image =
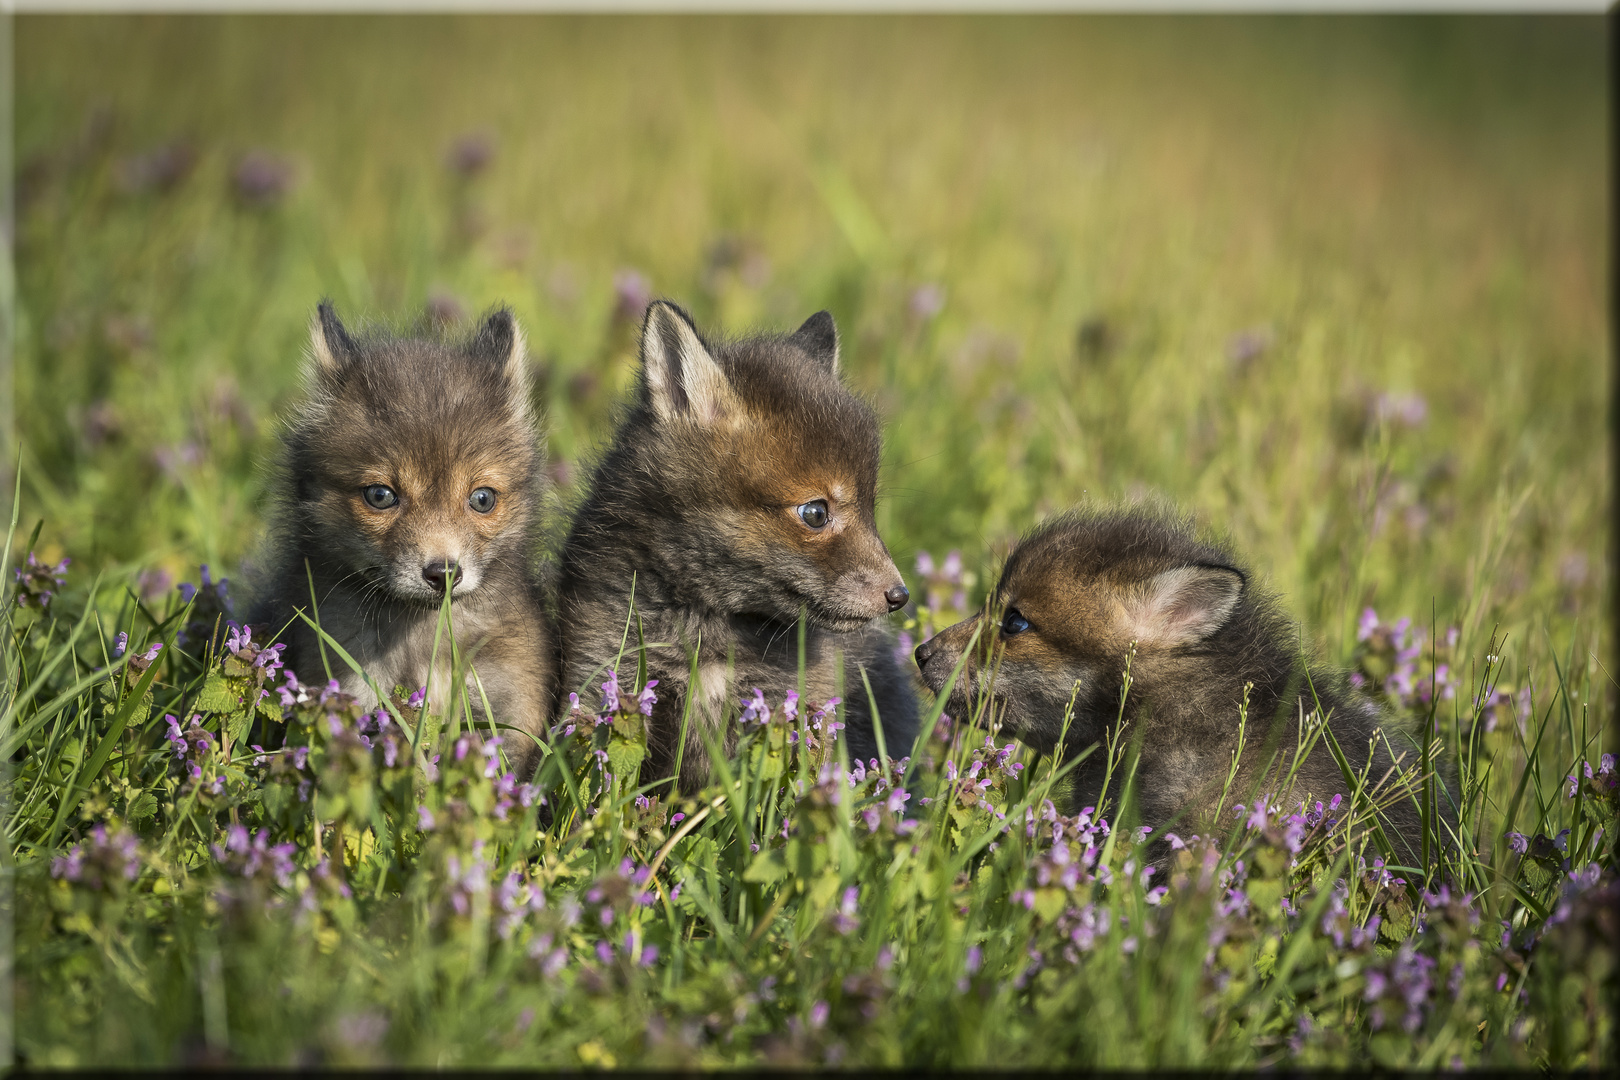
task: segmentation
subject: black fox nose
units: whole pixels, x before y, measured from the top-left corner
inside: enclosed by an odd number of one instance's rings
[[[909,599],[909,592],[903,584],[898,584],[887,590],[884,594],[891,612],[896,611],[905,606]]]
[[[931,638],[919,644],[914,651],[914,659],[919,668],[923,668],[936,650],[935,639]]]
[[[437,591],[442,592],[445,588],[447,578],[452,588],[460,580],[462,573],[458,563],[453,560],[442,559],[426,563],[422,570],[423,579]]]

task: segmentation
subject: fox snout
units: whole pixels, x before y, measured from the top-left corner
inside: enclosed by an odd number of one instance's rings
[[[891,559],[874,532],[867,543],[846,544],[845,553],[858,557],[861,563],[833,576],[826,599],[827,614],[835,621],[867,622],[900,609],[909,601],[910,593]]]
[[[953,625],[922,642],[914,650],[914,658],[924,683],[937,693],[941,690],[956,666],[973,635],[980,617],[976,616]],[[965,694],[963,688],[971,682],[974,675],[973,658],[969,657],[962,674],[952,692],[953,700]]]
[[[459,561],[451,558],[429,559],[422,569],[422,576],[430,588],[442,594],[448,581],[452,590],[464,576]]]

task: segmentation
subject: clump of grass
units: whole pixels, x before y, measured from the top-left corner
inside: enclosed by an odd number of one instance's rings
[[[1120,739],[1118,796],[1070,815],[1061,809],[1064,767],[1001,739],[978,718],[929,714],[917,744],[885,760],[849,761],[838,702],[740,700],[735,754],[715,752],[716,782],[692,799],[638,778],[655,693],[631,644],[596,692],[574,696],[532,780],[508,771],[497,728],[473,723],[465,696],[430,716],[423,689],[398,688],[369,713],[334,684],[307,685],[224,615],[226,588],[173,592],[157,610],[110,586],[61,581],[42,610],[22,569],[9,596],[1,747],[9,763],[5,846],[15,895],[20,1058],[35,1064],[192,1061],[555,1065],[747,1064],[1450,1065],[1600,1066],[1611,1059],[1616,776],[1612,755],[1591,761],[1578,727],[1583,689],[1562,681],[1503,724],[1495,655],[1471,700],[1438,717],[1442,741],[1465,746],[1457,836],[1434,835],[1430,866],[1392,867],[1349,818],[1366,796],[1288,807],[1264,792],[1236,793],[1225,835],[1170,837],[1169,864],[1145,863],[1149,829],[1117,826],[1131,819],[1129,743]],[[197,615],[205,596],[219,609],[205,629]],[[1377,670],[1375,631],[1362,674]]]

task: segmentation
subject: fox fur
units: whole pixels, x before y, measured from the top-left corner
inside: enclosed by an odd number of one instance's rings
[[[371,708],[377,696],[296,614],[307,611],[353,657],[384,693],[430,685],[429,707],[446,709],[452,676],[448,635],[440,643],[431,682],[428,677],[446,584],[451,588],[451,625],[461,657],[471,659],[466,692],[481,720],[486,695],[495,721],[513,726],[504,739],[510,762],[531,769],[553,700],[555,649],[535,569],[542,462],[521,330],[508,309],[496,310],[463,342],[371,332],[350,336],[328,302],[320,305],[312,323],[307,402],[285,429],[269,537],[250,622],[287,642],[284,661],[304,682],[322,682],[328,673]]]
[[[727,342],[704,340],[685,311],[662,300],[650,305],[643,324],[637,391],[595,473],[560,556],[558,595],[564,689],[590,694],[619,654],[633,600],[640,627],[631,626],[625,660],[645,640],[649,677],[658,679],[645,778],[671,776],[680,758],[679,789],[690,794],[705,783],[711,769],[703,731],[729,750],[733,734],[721,728],[725,708],[757,686],[773,701],[798,688],[798,619],[806,613],[806,698],[816,703],[835,694],[837,657],[842,653],[848,748],[853,759],[876,757],[878,744],[861,672],[865,672],[878,708],[886,749],[896,758],[908,753],[918,725],[911,677],[894,658],[892,640],[874,621],[905,604],[908,592],[875,526],[874,510],[881,441],[878,418],[839,380],[837,327],[826,311],[812,316],[794,333]],[[678,747],[687,698],[693,701],[684,753]],[[688,685],[695,656],[698,683]]]
[[[1351,688],[1342,674],[1303,660],[1296,629],[1229,550],[1197,538],[1191,522],[1163,510],[1073,512],[1045,522],[1022,540],[1005,563],[990,609],[1002,613],[993,626],[983,613],[941,631],[914,651],[924,682],[938,693],[978,629],[981,636],[947,702],[947,711],[967,716],[972,699],[986,692],[1006,729],[1042,753],[1070,758],[1127,724],[1120,743],[1141,740],[1135,787],[1142,824],[1196,832],[1231,824],[1211,821],[1238,747],[1239,705],[1250,682],[1244,751],[1226,805],[1269,791],[1274,795],[1293,758],[1300,719],[1319,708],[1348,760],[1359,771],[1370,759],[1369,788],[1388,778],[1376,795],[1391,844],[1415,865],[1421,851],[1421,817],[1414,799],[1392,769],[1416,766],[1420,751],[1412,736]],[[1325,800],[1349,790],[1323,736],[1306,757],[1294,778],[1294,796]],[[1074,806],[1097,805],[1106,769],[1106,744],[1075,767]],[[1132,645],[1129,692],[1121,706],[1123,680]],[[1067,736],[1061,734],[1072,693],[1076,696]],[[1124,780],[1117,771],[1108,790],[1117,798]],[[1437,796],[1444,813],[1450,797],[1443,791]]]

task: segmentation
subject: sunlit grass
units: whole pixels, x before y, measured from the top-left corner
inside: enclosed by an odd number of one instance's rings
[[[52,608],[10,608],[4,738],[14,758],[6,849],[18,860],[21,1042],[32,1061],[234,1059],[556,1064],[802,1061],[1148,1065],[1586,1063],[1606,1036],[1590,1019],[1606,962],[1580,917],[1524,951],[1559,901],[1564,856],[1527,845],[1592,841],[1587,796],[1564,798],[1565,775],[1614,746],[1601,600],[1608,590],[1603,25],[1595,19],[385,18],[26,18],[17,19],[18,313],[15,384],[23,498],[7,566],[74,559]],[[347,320],[449,318],[510,302],[530,336],[556,476],[553,534],[633,372],[635,315],[647,289],[683,302],[709,328],[791,327],[824,306],[839,319],[846,374],[887,420],[880,528],[918,596],[917,553],[960,550],[970,581],[941,581],[940,607],[977,606],[1009,542],[1041,516],[1083,499],[1167,495],[1233,538],[1331,660],[1377,667],[1356,629],[1367,606],[1439,637],[1458,688],[1438,709],[1439,734],[1463,774],[1464,838],[1444,874],[1470,907],[1370,883],[1331,842],[1295,869],[1280,823],[1218,839],[1248,867],[1250,911],[1192,865],[1161,907],[1128,872],[1123,831],[1103,859],[1121,886],[1035,884],[1052,843],[1014,829],[990,852],[988,810],[953,818],[946,747],[964,771],[983,734],[937,743],[905,783],[912,800],[867,831],[875,780],[817,804],[821,769],[754,731],[728,779],[683,809],[588,790],[590,758],[562,738],[537,780],[557,818],[529,803],[494,821],[498,782],[454,758],[456,716],[422,726],[422,761],[358,753],[354,715],[334,734],[306,701],[291,722],[317,764],[289,772],[240,745],[230,702],[196,703],[230,671],[175,646],[177,584],[202,561],[236,578],[262,527],[263,465],[298,384],[309,312],[329,295]],[[1396,951],[1411,925],[1357,944],[1321,928],[1428,909],[1436,928],[1414,954],[1466,968],[1456,1000],[1437,967],[1414,1034],[1393,1011],[1375,1031],[1368,969],[1416,979],[1423,963]],[[137,880],[94,889],[50,874],[75,844],[121,873],[120,820],[140,834]],[[239,820],[294,848],[293,881],[242,874],[226,830]],[[177,763],[164,712],[204,712],[215,796]],[[646,870],[663,850],[651,904],[618,897],[613,934],[590,924],[624,857]],[[120,709],[136,665],[111,657],[115,632],[170,644],[154,664],[153,700]],[[1050,775],[1027,753],[1022,772],[996,764],[992,806],[1014,812]],[[499,889],[512,869],[549,904],[501,935]],[[1082,922],[1094,940],[1074,965],[1057,958]],[[772,862],[783,817],[797,822],[799,847]],[[449,857],[475,882],[457,909]],[[305,780],[343,804],[301,802]],[[440,828],[452,799],[480,809]]]

